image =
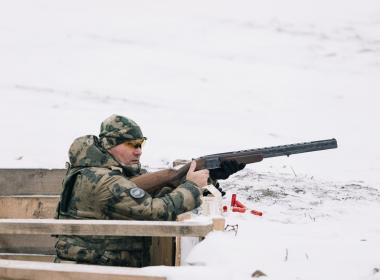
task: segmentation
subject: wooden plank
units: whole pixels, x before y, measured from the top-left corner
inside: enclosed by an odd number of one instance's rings
[[[66,220],[44,219],[0,219],[0,234],[33,234],[42,235],[40,234],[53,235],[57,234],[64,235],[96,235],[119,236],[204,236],[208,233],[213,230],[213,225],[211,221],[176,222],[166,221],[133,221],[111,220]]]
[[[69,264],[48,263],[27,261],[7,260],[0,260],[0,279],[35,280],[75,280],[134,280],[132,279],[141,280],[165,280],[166,276],[159,276],[155,275],[151,272],[146,271],[142,268],[112,267],[93,265]]]
[[[62,181],[66,173],[66,169],[0,169],[0,195],[34,195],[43,194],[56,195],[61,192],[61,187]]]
[[[181,264],[182,248],[182,242],[181,237],[174,237],[176,238],[175,243],[175,261],[174,265],[176,266],[180,266]]]
[[[54,247],[56,242],[56,238],[51,236],[43,235],[30,235],[16,234],[18,235],[12,234],[5,235],[0,235],[0,253],[19,253],[50,254],[55,254],[55,250]]]
[[[55,256],[53,255],[33,254],[8,254],[0,253],[0,259],[16,260],[29,261],[49,262],[53,262],[55,258]]]
[[[57,205],[59,200],[59,196],[55,195],[47,195],[43,196],[39,195],[26,195],[24,196],[0,196],[0,218],[4,218],[25,219],[29,218],[33,219],[40,218],[54,218],[55,213]]]

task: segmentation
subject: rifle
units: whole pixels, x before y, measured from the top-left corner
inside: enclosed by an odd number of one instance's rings
[[[284,156],[315,151],[337,148],[337,143],[336,139],[327,139],[329,140],[324,140],[308,142],[277,146],[254,149],[207,155],[195,159],[196,163],[196,170],[207,169],[218,169],[223,161],[236,160],[239,164],[241,163],[248,164],[262,161],[265,158]],[[190,166],[190,162],[177,169],[171,168],[150,173],[148,173],[132,178],[131,181],[141,188],[150,193],[160,189],[165,186],[175,188],[182,182],[188,171]]]

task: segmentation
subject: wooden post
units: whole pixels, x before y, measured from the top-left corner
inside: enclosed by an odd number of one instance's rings
[[[222,217],[214,217],[212,221],[213,221],[213,230],[218,231],[223,231],[225,227],[225,219]]]
[[[176,266],[180,266],[181,264],[182,242],[182,238],[181,236],[177,236],[175,239],[175,256],[174,265]],[[188,211],[187,213],[180,214],[177,218],[177,221],[182,221],[189,220],[191,219],[191,215]]]

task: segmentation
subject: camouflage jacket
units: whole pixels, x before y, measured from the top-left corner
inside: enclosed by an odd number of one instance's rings
[[[138,166],[133,169],[124,168],[105,150],[101,147],[96,136],[88,135],[76,139],[70,147],[69,154],[71,166],[64,180],[60,203],[57,210],[57,219],[110,219],[143,220],[175,220],[177,215],[198,207],[201,203],[199,188],[189,181],[185,181],[173,190],[163,192],[156,198],[141,189],[128,179],[145,172]],[[79,263],[89,263],[111,265],[138,266],[148,265],[150,238],[139,237],[95,236],[60,236],[56,246],[57,257],[61,259],[75,261]]]

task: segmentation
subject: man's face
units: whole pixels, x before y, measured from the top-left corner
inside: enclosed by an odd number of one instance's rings
[[[143,141],[135,140],[131,141],[128,141],[118,145],[108,150],[111,155],[121,164],[126,166],[140,163],[140,157],[142,153],[142,149],[141,146]]]

